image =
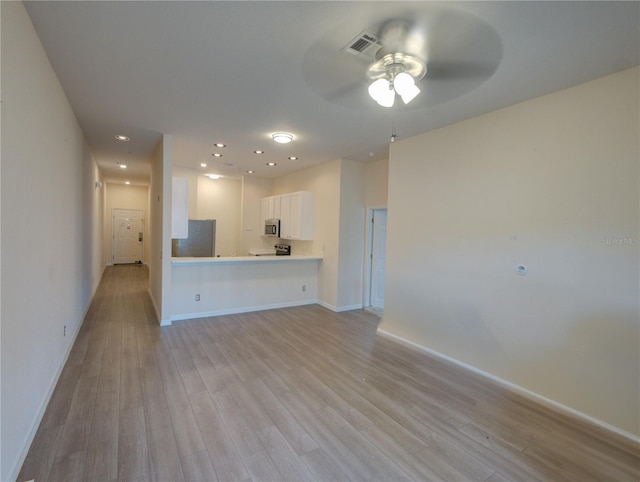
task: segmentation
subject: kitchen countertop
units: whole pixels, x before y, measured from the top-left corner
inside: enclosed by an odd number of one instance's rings
[[[270,255],[266,256],[247,256],[225,257],[172,257],[172,265],[184,265],[207,264],[243,263],[285,262],[289,262],[315,260],[323,260],[322,256],[308,255],[295,255],[281,256]]]
[[[272,247],[273,248],[253,248],[249,249],[249,255],[253,255],[251,256],[258,255],[262,256],[265,255],[274,255],[276,254],[276,250]]]

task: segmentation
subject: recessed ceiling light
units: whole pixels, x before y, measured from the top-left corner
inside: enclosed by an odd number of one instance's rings
[[[122,169],[126,169],[127,167],[127,165],[125,164],[124,164],[121,163],[117,165]]]
[[[273,162],[269,162],[267,163],[266,164],[266,165],[272,167],[277,165],[277,163]]]
[[[291,156],[287,158],[290,160],[298,160],[298,157],[296,156]]]
[[[205,167],[207,167],[207,164],[205,163],[200,163],[200,166],[204,168]]]
[[[218,153],[213,153],[212,156],[217,157],[222,157],[222,154]]]
[[[131,139],[127,136],[123,135],[115,135],[115,137],[117,140],[125,142],[130,140]]]
[[[130,181],[125,181],[126,186],[127,185],[130,185]]]
[[[261,150],[254,150],[254,153],[257,154],[262,154],[265,152]]]
[[[253,174],[255,172],[252,170],[247,170],[246,172],[249,174]]]
[[[289,133],[282,132],[272,133],[272,137],[275,142],[284,144],[289,143],[293,140],[293,135]]]
[[[214,146],[219,148],[223,148],[227,146],[226,145],[222,143],[215,143]]]
[[[220,178],[222,176],[215,174],[208,174],[207,177],[213,180],[216,180]]]

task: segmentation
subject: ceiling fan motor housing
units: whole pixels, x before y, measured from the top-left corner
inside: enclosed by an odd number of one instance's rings
[[[386,78],[392,80],[399,72],[405,72],[412,76],[416,81],[425,76],[427,70],[426,65],[423,61],[411,55],[398,52],[396,53],[389,53],[370,65],[367,71],[367,77],[372,80],[376,80],[382,78]]]

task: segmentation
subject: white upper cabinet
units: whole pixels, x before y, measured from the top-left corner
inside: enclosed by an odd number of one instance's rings
[[[300,191],[281,196],[281,238],[285,239],[302,240],[312,240],[314,236],[314,193],[307,191]]]
[[[301,240],[312,240],[314,236],[314,193],[307,191],[302,191],[276,196],[267,197],[262,199],[261,208],[261,216],[263,225],[266,219],[275,218],[280,219],[280,238],[284,239]]]
[[[273,196],[270,200],[270,211],[272,210],[273,215],[270,217],[276,219],[280,219],[281,217],[281,197],[279,196]],[[273,204],[272,208],[271,204]]]
[[[270,196],[262,199],[261,206],[261,218],[263,222],[267,219],[280,219],[281,215],[281,203],[280,196]]]

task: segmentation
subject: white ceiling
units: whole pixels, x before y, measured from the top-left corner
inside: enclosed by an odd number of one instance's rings
[[[274,177],[338,158],[361,160],[386,158],[393,124],[400,139],[638,65],[640,58],[640,2],[375,2],[273,1],[173,2],[44,2],[24,3],[106,180],[148,183],[148,158],[163,133],[174,135],[174,165],[236,177],[253,168],[256,176]],[[381,108],[367,96],[365,72],[368,61],[339,50],[365,29],[376,34],[385,22],[396,18],[413,22],[427,39],[428,73],[419,84],[423,93],[411,104],[393,109]],[[275,144],[268,135],[281,129],[295,134],[294,142],[285,146]],[[214,142],[224,142],[223,158],[213,159]],[[117,133],[131,137],[127,144],[114,140]],[[266,167],[266,161],[278,162],[276,167]],[[254,155],[255,149],[265,150],[265,155]],[[130,166],[125,170],[117,168],[119,162]],[[208,169],[199,168],[200,161],[208,163]],[[299,160],[286,159],[294,154]]]

